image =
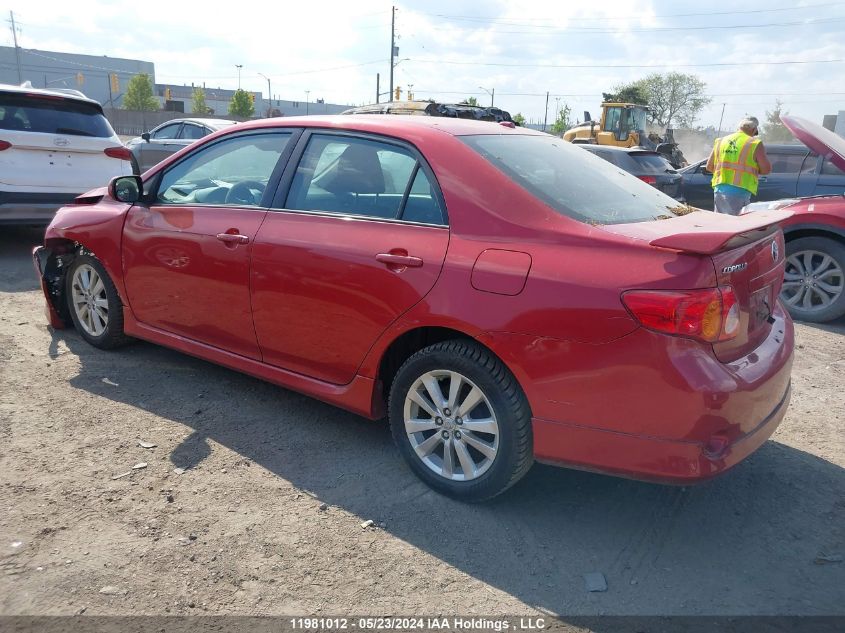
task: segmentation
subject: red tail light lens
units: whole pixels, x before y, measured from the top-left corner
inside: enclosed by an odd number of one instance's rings
[[[656,176],[646,175],[639,175],[641,176],[636,176],[644,182],[651,185],[655,186],[657,184],[657,180]]]
[[[622,298],[624,304],[636,319],[645,327],[663,333],[686,336],[713,343],[734,338],[738,333],[740,321],[739,308],[733,288],[728,285],[717,288],[702,289],[683,291],[668,291],[636,290],[623,293]]]
[[[121,147],[111,147],[104,150],[105,154],[110,157],[128,161],[131,160],[131,152],[128,148],[120,146]]]
[[[8,149],[12,147],[12,144],[7,141],[0,140],[0,151],[2,151]]]

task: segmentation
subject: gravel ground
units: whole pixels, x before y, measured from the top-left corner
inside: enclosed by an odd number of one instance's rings
[[[142,342],[113,353],[90,348],[74,331],[50,331],[28,252],[40,232],[2,227],[0,237],[0,614],[366,614],[728,614],[845,614],[845,562],[845,507],[845,319],[825,327],[798,325],[793,399],[788,415],[773,438],[745,463],[715,481],[689,488],[665,487],[538,465],[507,494],[485,505],[462,505],[431,492],[408,471],[393,448],[387,427],[220,367]],[[606,576],[607,592],[586,592],[584,576],[596,571]]]

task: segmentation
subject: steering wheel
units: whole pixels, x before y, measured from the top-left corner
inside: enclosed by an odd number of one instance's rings
[[[266,188],[265,184],[258,181],[250,180],[246,180],[234,184],[228,191],[225,200],[226,203],[239,203],[249,205],[255,205],[260,202],[260,198]],[[254,190],[258,190],[258,196],[255,195]]]

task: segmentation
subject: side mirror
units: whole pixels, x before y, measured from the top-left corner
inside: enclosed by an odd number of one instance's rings
[[[136,175],[130,176],[121,176],[113,178],[109,183],[108,188],[108,195],[117,201],[132,204],[140,200],[143,189],[143,183],[140,177]]]
[[[142,133],[141,137],[144,141],[149,142],[151,137],[149,132],[145,132],[143,133]]]

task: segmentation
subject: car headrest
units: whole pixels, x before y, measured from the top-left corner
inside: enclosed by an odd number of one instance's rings
[[[333,178],[322,187],[326,190],[336,194],[345,193],[364,194],[385,193],[385,183],[383,171],[375,148],[362,144],[355,143],[348,146],[339,157]]]

